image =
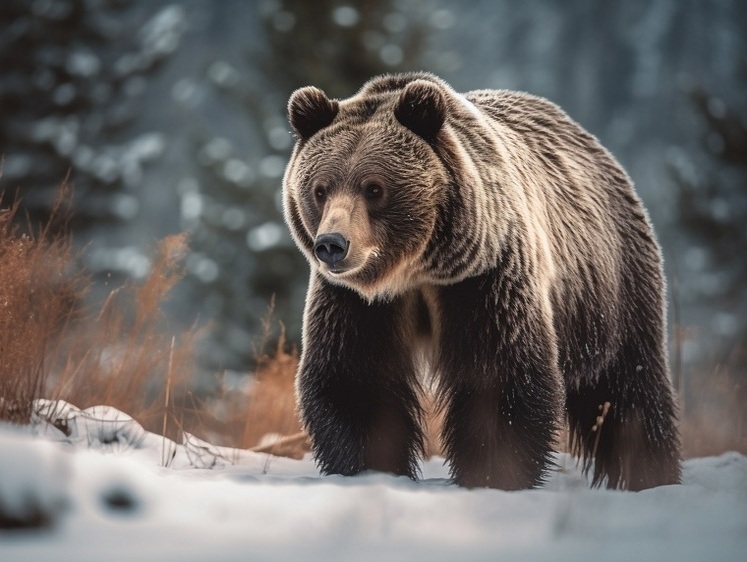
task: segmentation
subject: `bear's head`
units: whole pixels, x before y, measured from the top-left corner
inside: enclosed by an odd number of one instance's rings
[[[448,93],[444,86],[426,75],[382,77],[367,84],[356,96],[343,101],[331,100],[319,88],[307,87],[295,91],[288,104],[289,121],[298,139],[284,178],[284,197],[285,215],[295,240],[315,268],[330,281],[353,289],[369,300],[391,297],[420,283],[429,276],[423,255],[436,230],[450,176],[437,147],[447,119]]]

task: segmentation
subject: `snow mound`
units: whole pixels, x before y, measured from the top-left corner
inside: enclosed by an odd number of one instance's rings
[[[44,527],[52,524],[64,509],[67,498],[65,488],[70,469],[69,458],[59,454],[58,448],[51,443],[33,439],[30,433],[19,428],[4,428],[0,433],[0,528]]]

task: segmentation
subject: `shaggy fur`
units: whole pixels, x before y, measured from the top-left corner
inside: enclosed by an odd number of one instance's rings
[[[370,468],[415,477],[423,445],[420,375],[423,370],[433,374],[444,415],[443,444],[455,483],[515,490],[540,484],[550,464],[555,435],[565,414],[574,451],[582,456],[596,483],[635,490],[680,481],[680,452],[674,402],[667,374],[661,256],[647,216],[627,176],[611,155],[555,105],[524,93],[482,90],[460,95],[433,75],[419,73],[374,78],[349,100],[329,100],[319,88],[301,88],[290,97],[289,118],[298,139],[284,178],[284,211],[294,239],[312,264],[297,387],[301,418],[311,437],[317,462],[324,473],[353,474]],[[604,402],[611,406],[598,432],[592,431]]]

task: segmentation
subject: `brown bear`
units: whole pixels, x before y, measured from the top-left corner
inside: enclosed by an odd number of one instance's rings
[[[311,438],[316,461],[322,473],[352,475],[371,468],[416,478],[423,447],[423,386],[431,381],[443,415],[442,445],[454,481],[459,485],[517,489],[540,485],[552,463],[557,434],[565,416],[572,448],[593,471],[593,483],[636,490],[680,481],[680,447],[666,357],[663,263],[649,220],[624,170],[597,141],[551,102],[521,92],[480,90],[461,95],[432,74],[415,73],[374,77],[351,99],[332,100],[316,87],[300,88],[289,98],[289,121],[298,138],[284,177],[284,213],[294,239],[311,264],[297,390],[301,419]]]

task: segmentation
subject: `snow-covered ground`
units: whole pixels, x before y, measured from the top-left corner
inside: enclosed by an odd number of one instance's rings
[[[0,521],[33,521],[45,523],[39,528],[0,529],[0,561],[74,561],[339,560],[502,560],[541,561],[747,560],[747,457],[736,453],[685,461],[684,483],[635,493],[591,489],[570,456],[557,455],[558,469],[543,489],[518,492],[461,489],[447,483],[447,469],[439,458],[424,462],[421,482],[376,473],[350,478],[320,476],[310,458],[299,461],[244,451],[216,448],[187,435],[184,444],[178,445],[147,432],[120,411],[99,407],[81,412],[73,407],[41,402],[32,428],[0,427]],[[62,431],[45,422],[51,418]]]

